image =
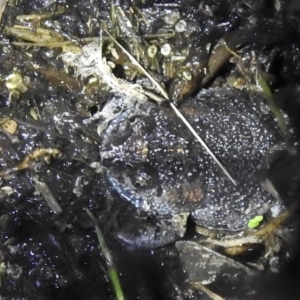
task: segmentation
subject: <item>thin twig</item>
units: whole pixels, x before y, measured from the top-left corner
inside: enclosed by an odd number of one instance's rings
[[[263,95],[268,102],[269,106],[275,117],[277,121],[279,127],[285,139],[288,140],[290,136],[289,130],[285,120],[282,113],[275,103],[273,95],[267,82],[264,77],[260,74],[258,73],[256,76],[256,84],[260,90],[261,90]]]
[[[33,176],[32,178],[33,178],[34,185],[36,189],[44,198],[51,210],[56,214],[58,214],[62,212],[62,209],[60,205],[53,195],[51,191],[46,183],[39,180],[37,176]]]
[[[2,16],[6,7],[6,5],[8,1],[9,0],[0,0],[0,23],[2,19]]]
[[[194,282],[192,283],[191,284],[192,288],[196,290],[200,291],[204,293],[212,299],[215,300],[224,300],[226,299],[222,297],[213,292],[206,287],[202,284],[198,282]]]
[[[32,163],[42,156],[56,156],[62,153],[58,149],[54,148],[38,148],[34,150],[29,154],[22,160],[14,166],[13,167],[2,170],[0,170],[0,177],[5,177],[15,172],[27,169],[31,166]]]

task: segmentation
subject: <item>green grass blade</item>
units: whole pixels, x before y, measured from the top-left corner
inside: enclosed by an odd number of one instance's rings
[[[125,299],[116,268],[113,262],[113,260],[106,243],[104,239],[103,235],[97,223],[96,219],[92,213],[87,207],[86,209],[87,213],[94,223],[95,228],[98,240],[104,256],[107,265],[108,271],[108,276],[111,283],[116,296],[116,300],[123,300]]]

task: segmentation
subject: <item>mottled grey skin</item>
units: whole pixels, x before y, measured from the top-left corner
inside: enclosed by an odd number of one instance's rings
[[[120,197],[129,201],[138,209],[160,216],[165,215],[172,215],[185,212],[192,212],[192,218],[198,225],[235,231],[245,228],[249,219],[256,215],[266,212],[274,200],[260,185],[260,175],[264,157],[281,139],[276,124],[263,99],[257,95],[236,89],[217,89],[203,90],[196,98],[189,98],[180,106],[180,110],[237,182],[237,186],[233,185],[170,108],[148,103],[124,112],[110,123],[103,135],[102,162],[105,168],[109,184],[118,193]]]

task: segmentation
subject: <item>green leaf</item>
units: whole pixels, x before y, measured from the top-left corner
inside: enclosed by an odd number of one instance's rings
[[[247,223],[248,228],[253,229],[259,226],[259,225],[263,220],[263,216],[261,215],[257,215],[259,216],[256,216],[248,221],[248,225]]]

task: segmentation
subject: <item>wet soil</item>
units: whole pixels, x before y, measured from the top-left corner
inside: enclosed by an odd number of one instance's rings
[[[143,251],[129,251],[115,238],[124,218],[130,221],[132,207],[118,199],[108,187],[102,173],[98,172],[97,165],[100,159],[101,140],[97,131],[99,123],[86,121],[103,107],[107,100],[117,96],[104,90],[84,92],[83,88],[87,82],[64,72],[64,65],[59,57],[61,48],[21,47],[13,44],[17,39],[4,33],[3,27],[15,25],[18,15],[55,11],[58,6],[66,7],[66,12],[52,18],[63,24],[63,30],[66,34],[80,38],[99,36],[100,29],[97,22],[89,27],[88,20],[97,19],[97,12],[105,20],[109,12],[110,1],[57,1],[48,6],[45,0],[20,1],[16,5],[7,5],[2,20],[0,51],[0,120],[7,118],[15,121],[18,127],[16,133],[11,135],[1,127],[0,136],[0,169],[5,170],[16,165],[37,148],[50,149],[59,149],[60,155],[53,157],[43,155],[35,160],[25,169],[3,176],[0,186],[12,188],[12,193],[8,195],[4,188],[0,193],[0,298],[8,299],[112,299],[114,294],[107,275],[105,259],[100,249],[93,223],[84,209],[89,208],[97,218],[119,274],[126,299],[210,299],[201,292],[189,292],[179,254],[174,244],[162,248]],[[223,1],[204,1],[201,10],[197,0],[177,1],[178,10],[185,19],[195,21],[199,26],[191,42],[198,46],[201,40],[197,37],[217,26],[216,36],[221,37],[228,31],[249,25],[255,19],[262,23],[270,24],[272,38],[261,46],[256,40],[249,42],[250,47],[240,50],[245,52],[255,50],[261,57],[262,70],[272,75],[272,90],[292,91],[292,93],[278,92],[277,101],[291,117],[295,135],[294,139],[298,142],[299,108],[299,91],[295,87],[300,78],[299,8],[296,1]],[[298,169],[294,168],[289,174],[287,165],[295,165],[300,161],[298,157],[286,155],[271,171],[277,186],[288,203],[294,203],[300,191],[298,187],[299,179]],[[250,281],[237,289],[237,283],[226,290],[226,282],[221,283],[217,291],[229,299],[245,299],[245,290],[250,291],[248,299],[261,297],[255,292],[257,281]],[[5,78],[15,69],[30,80],[27,91],[10,100],[10,93],[5,84]],[[62,210],[56,211],[51,210],[44,197],[37,189],[37,180],[47,185]],[[152,12],[167,1],[137,1],[120,2],[125,11],[132,5]],[[220,82],[235,68],[228,62],[220,72]],[[297,253],[296,243],[292,238],[287,244],[288,250],[283,255]],[[154,16],[151,21],[152,30],[163,25],[162,19]],[[194,239],[194,226],[191,221],[185,239]],[[262,275],[266,279],[270,271],[266,270]],[[159,8],[169,13],[173,8]],[[182,47],[183,41],[178,41],[177,48]],[[283,269],[287,259],[282,259]],[[212,13],[214,17],[204,17]],[[33,117],[33,109],[38,118]]]

